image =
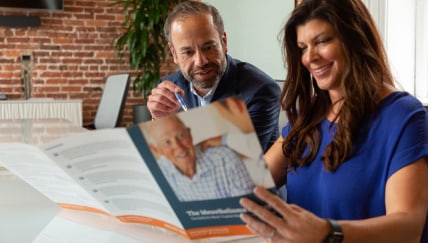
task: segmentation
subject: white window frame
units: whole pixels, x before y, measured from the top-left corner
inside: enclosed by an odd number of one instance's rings
[[[428,105],[428,91],[430,75],[427,68],[431,68],[430,57],[431,56],[428,44],[428,39],[431,39],[430,35],[431,21],[432,17],[427,18],[432,13],[430,3],[428,7],[427,0],[363,0],[368,7],[376,22],[384,42],[387,52],[392,72],[399,88],[412,94],[418,98],[424,105]]]

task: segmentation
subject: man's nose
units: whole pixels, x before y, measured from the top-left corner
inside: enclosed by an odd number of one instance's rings
[[[203,52],[199,50],[197,51],[196,52],[194,58],[195,65],[198,66],[203,66],[207,63],[207,59]]]

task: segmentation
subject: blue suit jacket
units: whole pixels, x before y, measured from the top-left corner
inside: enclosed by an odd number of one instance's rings
[[[212,102],[224,99],[231,96],[241,95],[246,105],[260,142],[264,152],[275,142],[279,135],[278,118],[279,120],[280,105],[279,101],[280,95],[280,89],[276,81],[256,67],[246,62],[242,62],[227,55],[227,68],[218,85],[212,98]],[[190,92],[190,86],[189,81],[185,79],[180,71],[174,73],[162,78],[159,82],[163,80],[169,80],[184,90],[185,94],[183,98],[188,108],[199,106],[197,98]]]

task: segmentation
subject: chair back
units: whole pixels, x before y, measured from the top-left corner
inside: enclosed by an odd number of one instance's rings
[[[130,82],[130,74],[115,74],[107,77],[106,82],[99,105],[95,116],[94,125],[95,129],[108,128],[113,128],[119,126],[121,121],[122,115],[126,100],[129,88]]]

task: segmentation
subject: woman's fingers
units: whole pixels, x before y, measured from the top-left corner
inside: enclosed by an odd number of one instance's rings
[[[261,221],[254,217],[246,213],[242,213],[240,217],[242,221],[246,223],[247,227],[254,233],[270,241],[272,241],[275,237],[277,233],[277,229],[268,225],[262,221]]]
[[[296,207],[293,207],[288,204],[282,199],[278,196],[264,188],[259,186],[257,186],[254,190],[255,195],[260,199],[266,203],[266,206],[270,208],[282,217],[282,218],[287,219],[294,217],[295,217],[294,212]],[[279,222],[274,222],[277,223],[281,223]]]
[[[280,225],[281,221],[281,219],[272,212],[270,211],[266,208],[258,204],[251,200],[246,198],[242,198],[239,203],[254,215],[260,219],[273,227]]]
[[[265,207],[247,198],[242,198],[239,203],[251,213],[249,214],[242,214],[241,219],[247,224],[248,228],[256,234],[264,238],[273,242],[288,242],[292,240],[292,233],[288,220],[294,220],[295,216],[293,214],[294,212],[287,213],[284,211],[291,211],[292,207],[276,195],[261,187],[256,187],[254,191],[255,195],[265,203]],[[294,216],[292,219],[287,217],[290,213]]]

